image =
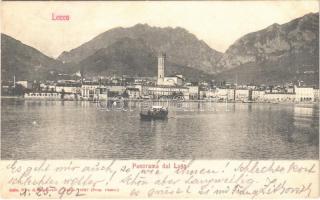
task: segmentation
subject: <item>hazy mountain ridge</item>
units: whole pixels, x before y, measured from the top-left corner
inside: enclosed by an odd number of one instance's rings
[[[73,62],[78,63],[90,56],[100,49],[105,48],[124,38],[139,39],[145,42],[146,46],[154,52],[164,51],[167,55],[167,60],[178,65],[199,69],[209,73],[217,71],[215,65],[222,55],[222,53],[212,49],[204,42],[195,38],[197,37],[186,30],[182,28],[173,28],[169,27],[165,28],[154,27],[144,24],[138,24],[129,28],[115,28],[107,31],[69,52],[64,52],[57,58],[60,60],[66,62]]]

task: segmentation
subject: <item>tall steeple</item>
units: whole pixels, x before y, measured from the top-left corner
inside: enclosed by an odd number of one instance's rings
[[[165,77],[164,73],[165,61],[166,56],[165,53],[161,52],[160,52],[158,56],[158,76],[157,83],[158,85],[162,85],[164,82],[164,75]]]

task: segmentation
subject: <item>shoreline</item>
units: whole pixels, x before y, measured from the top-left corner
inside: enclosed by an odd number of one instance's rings
[[[135,102],[178,102],[185,103],[183,102],[189,103],[187,102],[206,103],[211,103],[226,104],[226,103],[225,101],[221,102],[206,100],[166,100],[148,99],[124,99],[124,101]],[[307,105],[318,104],[319,106],[319,102],[253,102],[247,102],[231,101],[226,102],[232,104],[274,104],[289,105],[293,104],[302,105]],[[22,96],[1,96],[1,99],[19,99],[29,101],[79,101],[77,102],[82,101],[88,102],[95,103],[98,101],[88,100],[80,100],[60,99],[40,99],[42,98],[34,99],[27,99]],[[110,99],[111,101],[117,99]]]

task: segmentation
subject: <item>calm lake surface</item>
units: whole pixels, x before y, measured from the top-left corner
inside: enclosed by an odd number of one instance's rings
[[[34,101],[19,99],[2,99],[1,106],[1,159],[189,159],[193,158],[198,159],[319,159],[319,105],[267,104],[247,104],[203,103],[193,102],[189,103],[165,102],[161,103],[169,106],[169,119],[164,121],[140,121],[139,114],[141,103],[131,102],[125,106],[126,111],[115,108],[108,112],[102,104],[98,108],[95,103],[85,102]]]

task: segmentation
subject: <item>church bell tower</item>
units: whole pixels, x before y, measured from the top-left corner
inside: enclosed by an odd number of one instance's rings
[[[164,83],[164,74],[165,60],[166,56],[165,53],[161,52],[160,54],[159,52],[158,59],[158,75],[157,84],[159,85],[163,85]]]

